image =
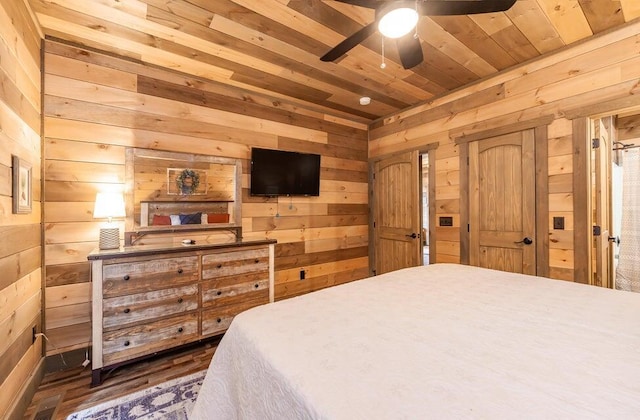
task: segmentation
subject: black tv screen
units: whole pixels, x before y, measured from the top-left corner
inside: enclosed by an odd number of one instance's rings
[[[251,155],[250,190],[251,195],[264,196],[292,195],[319,196],[320,172],[320,155],[267,149],[257,148],[252,148]]]

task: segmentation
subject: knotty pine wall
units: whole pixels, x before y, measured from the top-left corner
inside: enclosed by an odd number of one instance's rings
[[[362,125],[213,83],[195,79],[172,71],[50,40],[45,40],[44,109],[44,194],[46,309],[46,331],[55,348],[49,346],[47,354],[86,348],[90,340],[90,298],[88,253],[96,248],[100,221],[93,220],[92,215],[96,192],[108,189],[123,189],[125,184],[125,148],[132,147],[239,158],[243,160],[242,196],[243,234],[246,239],[276,239],[275,280],[276,300],[368,276],[368,222],[367,127]],[[251,146],[322,154],[320,197],[268,198],[249,197],[249,159]],[[147,236],[140,242],[173,241],[165,236]],[[306,280],[299,280],[300,270],[305,270]],[[202,239],[206,237],[189,234],[189,238]],[[119,220],[122,233],[125,222]]]
[[[589,244],[586,240],[574,244],[574,221],[588,213],[574,208],[574,195],[576,187],[587,183],[587,177],[574,185],[574,167],[573,122],[565,116],[588,116],[602,111],[602,103],[618,101],[621,107],[640,104],[638,100],[640,77],[640,21],[635,21],[621,28],[509,70],[438,99],[381,120],[370,127],[369,158],[422,147],[427,144],[439,142],[435,160],[436,180],[436,219],[441,216],[453,216],[454,227],[435,227],[436,262],[460,262],[460,168],[459,147],[454,143],[457,137],[551,115],[555,118],[548,128],[548,144],[537,146],[548,147],[549,220],[549,273],[552,278],[573,280],[577,268],[575,254],[584,255]],[[553,230],[553,216],[565,216],[565,230]],[[590,226],[591,221],[582,220],[583,226]]]
[[[0,239],[0,336],[0,418],[8,419],[21,417],[42,377],[44,362],[41,337],[33,341],[32,328],[41,331],[42,297],[42,260],[40,179],[41,161],[41,38],[38,27],[24,3],[20,1],[0,1]],[[12,155],[18,156],[32,165],[33,183],[33,195],[32,210],[31,214],[12,214]]]

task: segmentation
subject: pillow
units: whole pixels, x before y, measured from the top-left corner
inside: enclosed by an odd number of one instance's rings
[[[180,215],[170,215],[171,225],[179,225],[181,224],[180,219]]]
[[[172,225],[170,216],[166,215],[153,215],[152,225]]]
[[[228,212],[223,214],[208,214],[208,223],[228,223],[229,221],[229,216]]]
[[[180,214],[179,216],[180,220],[180,224],[184,225],[187,224],[201,224],[201,213],[199,212],[200,213],[188,214]]]

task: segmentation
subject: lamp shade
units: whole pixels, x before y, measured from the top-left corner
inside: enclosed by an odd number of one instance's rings
[[[123,195],[122,193],[106,192],[97,193],[96,198],[93,216],[95,218],[102,218],[123,217],[125,216],[125,205]]]
[[[415,9],[404,7],[392,7],[395,6],[391,3],[389,9],[382,10],[378,24],[378,29],[382,35],[388,38],[399,38],[407,34],[414,29],[418,22],[419,16]]]

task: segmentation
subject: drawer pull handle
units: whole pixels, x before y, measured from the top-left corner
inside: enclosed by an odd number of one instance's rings
[[[124,346],[126,347],[130,345],[130,341],[128,340],[124,342]]]
[[[222,321],[222,319],[221,318],[217,318],[217,323],[221,323]]]
[[[222,264],[217,264],[217,268],[220,269],[222,266]]]
[[[182,274],[183,273],[183,269],[181,268],[179,269],[178,270],[178,274]]]
[[[124,308],[124,313],[128,314],[129,312],[130,314],[130,308],[126,308],[125,310]]]
[[[260,260],[256,258],[254,261],[256,264],[260,262]]]
[[[182,333],[183,331],[183,327],[179,327],[178,330],[179,333]]]
[[[217,291],[216,295],[219,296],[223,293],[221,291]]]
[[[178,303],[183,303],[183,298],[179,298],[178,301]]]
[[[126,281],[130,280],[130,276],[129,275],[125,275],[123,278],[125,282]]]
[[[259,288],[259,284],[255,284],[254,286],[256,289]]]

